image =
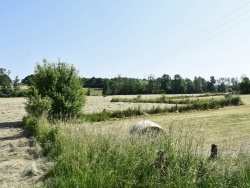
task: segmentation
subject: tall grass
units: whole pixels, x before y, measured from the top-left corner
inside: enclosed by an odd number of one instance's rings
[[[156,137],[140,136],[124,134],[115,134],[107,132],[92,132],[82,127],[81,128],[70,125],[71,128],[62,127],[58,133],[54,146],[51,152],[58,154],[55,158],[55,164],[46,177],[44,185],[51,188],[56,187],[115,187],[191,187],[250,187],[250,163],[247,156],[239,153],[234,159],[229,156],[220,156],[214,160],[209,160],[208,156],[197,151],[204,146],[198,144],[186,133],[176,136],[171,128],[163,135]],[[164,168],[157,167],[157,150],[165,151]]]

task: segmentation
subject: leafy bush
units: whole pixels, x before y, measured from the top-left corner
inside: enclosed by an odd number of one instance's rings
[[[38,118],[34,116],[30,115],[27,116],[23,118],[24,127],[28,132],[29,130],[29,134],[35,136],[36,139],[42,148],[44,156],[50,154],[50,156],[55,155],[52,151],[56,140],[57,130],[57,126],[51,126],[51,123],[45,118],[47,117],[40,117]],[[57,149],[57,156],[59,153],[59,146]]]
[[[6,89],[4,90],[0,90],[0,98],[4,98],[17,97],[27,97],[29,92],[29,90],[25,89],[26,90],[16,89]]]
[[[37,64],[35,69],[34,76],[30,79],[31,83],[31,87],[32,91],[33,91],[29,97],[31,102],[28,108],[35,109],[38,105],[32,98],[36,95],[40,101],[44,99],[47,101],[51,100],[51,108],[48,112],[49,116],[54,118],[58,118],[67,119],[71,117],[75,117],[79,115],[85,102],[85,96],[80,78],[78,77],[78,73],[74,67],[62,62],[55,63],[51,63],[44,59],[42,65]],[[37,90],[37,94],[35,93]]]
[[[26,104],[25,108],[28,114],[33,116],[34,117],[38,118],[42,116],[46,116],[51,109],[52,102],[51,98],[47,97],[47,96],[43,98],[41,96],[36,89],[34,89],[33,93],[34,94],[29,96],[28,101]]]

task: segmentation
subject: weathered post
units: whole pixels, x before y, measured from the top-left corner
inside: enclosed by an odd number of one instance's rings
[[[218,150],[217,152],[218,146],[214,144],[212,144],[211,147],[211,153],[210,158],[212,158],[212,159],[218,156],[217,155]]]

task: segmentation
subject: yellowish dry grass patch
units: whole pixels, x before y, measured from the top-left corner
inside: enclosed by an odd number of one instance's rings
[[[200,143],[204,143],[204,151],[208,156],[210,152],[210,144],[217,144],[219,148],[220,154],[226,153],[230,152],[232,155],[238,153],[239,149],[249,152],[249,148],[250,140],[249,136],[250,130],[250,95],[245,95],[241,97],[245,105],[233,107],[222,108],[218,110],[202,111],[196,111],[192,112],[175,114],[159,115],[141,117],[112,121],[92,123],[91,126],[103,132],[108,132],[112,131],[119,135],[128,134],[130,126],[144,118],[155,122],[162,126],[166,131],[171,127],[173,130],[176,137],[181,133],[183,135],[187,135],[193,138],[195,142]],[[109,99],[110,98],[106,98],[107,104]],[[157,97],[155,96],[149,96],[152,97]],[[92,107],[94,108],[94,104]]]

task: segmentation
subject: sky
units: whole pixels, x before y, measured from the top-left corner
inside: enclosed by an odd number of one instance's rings
[[[9,0],[0,2],[0,67],[11,71],[10,76],[13,80],[17,75],[20,80],[34,73],[36,64],[41,64],[44,58],[51,62],[66,62],[75,66],[80,76],[88,78],[94,77],[99,78],[113,78],[118,76],[136,78],[146,78],[151,75],[159,77],[166,73],[172,77],[176,74],[180,74],[184,78],[193,79],[196,75],[208,79],[213,75],[217,79],[221,77],[240,77],[244,75],[250,77],[250,0],[211,0],[207,1],[195,0],[78,0],[67,1],[63,0],[45,0],[41,1],[27,0]]]

